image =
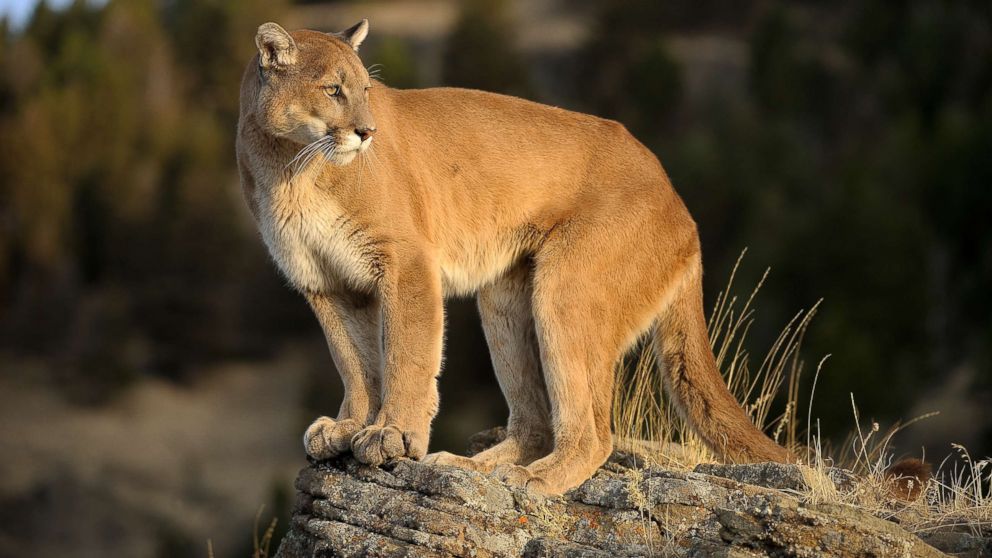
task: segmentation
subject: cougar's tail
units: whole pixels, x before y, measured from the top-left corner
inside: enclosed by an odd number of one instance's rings
[[[702,301],[701,264],[700,255],[695,255],[667,305],[660,315],[655,327],[654,336],[655,349],[666,389],[689,424],[708,446],[729,462],[788,462],[792,460],[790,453],[756,428],[729,390],[717,367],[709,342]]]

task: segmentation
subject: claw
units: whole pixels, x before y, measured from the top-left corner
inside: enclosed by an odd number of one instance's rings
[[[525,467],[513,464],[501,464],[495,468],[492,474],[498,479],[508,485],[535,491],[546,495],[554,493],[550,486],[545,479],[533,473]]]
[[[471,458],[465,457],[442,451],[426,455],[423,459],[422,462],[428,465],[437,465],[452,466],[470,470],[485,472],[485,468],[484,464],[479,463]]]
[[[340,421],[336,421],[328,417],[318,417],[307,429],[304,435],[304,448],[308,456],[317,460],[323,460],[332,458],[349,450],[351,439],[359,429],[359,424],[352,419],[344,419]]]
[[[423,458],[426,443],[420,443],[423,437],[411,431],[402,431],[393,425],[370,425],[357,432],[351,440],[352,451],[358,460],[369,465],[378,466],[391,460],[401,457],[409,457],[415,459]]]

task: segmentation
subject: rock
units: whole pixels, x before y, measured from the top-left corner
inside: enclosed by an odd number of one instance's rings
[[[694,472],[726,478],[749,484],[782,490],[802,491],[807,489],[809,484],[809,475],[817,474],[807,467],[802,467],[795,465],[770,462],[753,464],[712,464],[706,463],[695,466]],[[826,480],[838,488],[845,487],[853,481],[853,475],[849,472],[842,469],[830,467],[825,469]]]
[[[695,472],[681,472],[648,465],[636,456],[618,452],[589,480],[563,497],[550,498],[508,486],[486,475],[447,466],[430,466],[404,459],[382,468],[365,467],[350,457],[314,464],[302,470],[297,480],[298,501],[291,528],[278,550],[277,558],[309,558],[313,556],[515,557],[714,556],[737,557],[774,556],[892,556],[921,557],[946,555],[893,523],[841,505],[805,505],[787,490],[800,490],[803,476],[796,466],[766,464],[698,467]],[[931,537],[949,551],[972,552],[988,541]]]
[[[694,472],[726,478],[749,484],[784,490],[802,490],[806,488],[807,484],[800,469],[791,465],[776,463],[762,463],[750,465],[724,464],[701,464],[695,467]]]
[[[924,533],[921,537],[925,542],[942,551],[963,558],[979,558],[992,556],[992,538],[982,538],[970,532],[957,529],[953,530],[944,530]]]
[[[466,455],[473,456],[503,441],[506,437],[506,432],[505,428],[500,426],[492,428],[476,433],[469,437]]]

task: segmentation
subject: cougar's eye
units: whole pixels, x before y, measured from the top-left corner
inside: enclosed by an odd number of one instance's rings
[[[341,97],[341,87],[338,85],[327,85],[322,87],[325,93],[326,94],[331,97]]]

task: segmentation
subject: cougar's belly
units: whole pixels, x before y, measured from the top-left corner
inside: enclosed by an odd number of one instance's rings
[[[359,290],[367,290],[375,279],[372,258],[362,247],[365,239],[363,234],[333,200],[315,193],[308,193],[302,188],[293,189],[289,188],[262,201],[260,209],[260,229],[265,243],[274,261],[290,283],[300,291],[329,292],[345,286]]]
[[[445,246],[440,261],[443,288],[446,296],[462,296],[474,294],[480,288],[501,276],[527,252],[528,247],[520,235],[511,233],[477,237],[463,236]]]

